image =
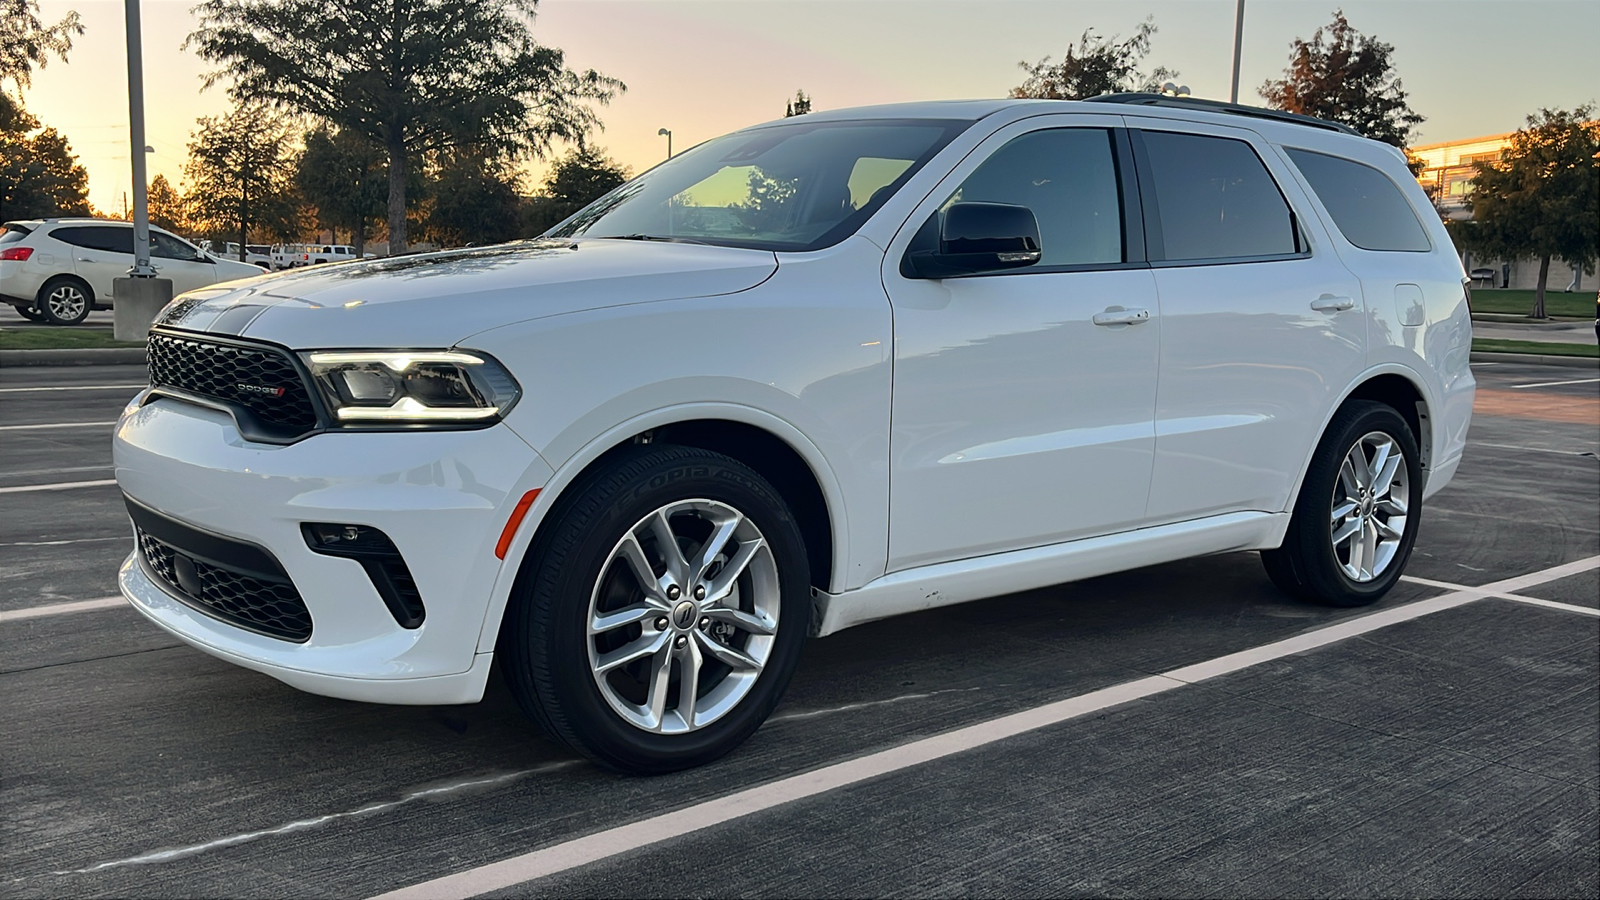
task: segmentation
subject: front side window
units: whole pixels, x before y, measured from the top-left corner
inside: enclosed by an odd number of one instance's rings
[[[548,233],[553,237],[601,237],[673,240],[784,251],[807,251],[833,245],[856,231],[905,181],[970,123],[926,120],[793,122],[732,134],[697,146],[612,191]]]
[[[151,243],[151,256],[159,258],[194,261],[199,255],[196,250],[178,239],[167,235],[152,231],[150,235]]]
[[[1074,128],[1042,130],[1023,135],[1005,144],[971,173],[946,203],[965,202],[1001,203],[1029,207],[1038,222],[1042,257],[1037,266],[1113,264],[1124,261],[1121,203],[1111,131],[1103,129]]]
[[[1305,150],[1285,148],[1288,155],[1310,185],[1342,234],[1353,245],[1366,250],[1426,252],[1432,248],[1422,225],[1394,182],[1377,169],[1345,159]]]
[[[1297,227],[1288,205],[1272,177],[1249,144],[1240,140],[1171,132],[1145,131],[1141,133],[1151,171],[1166,261],[1221,260],[1288,255],[1298,253]]]

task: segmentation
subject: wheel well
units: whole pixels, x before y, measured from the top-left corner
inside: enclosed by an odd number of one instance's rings
[[[817,478],[803,459],[785,441],[758,427],[726,420],[692,420],[658,427],[635,436],[612,447],[590,464],[589,469],[602,464],[619,452],[638,443],[665,444],[698,448],[727,455],[752,468],[772,484],[793,512],[805,543],[812,585],[825,591],[829,587],[833,561],[833,533],[826,502]]]
[[[1405,419],[1417,441],[1423,468],[1428,468],[1431,443],[1431,431],[1426,403],[1417,387],[1409,380],[1402,376],[1394,374],[1381,374],[1361,384],[1346,400],[1367,400],[1383,403],[1395,409]]]
[[[94,289],[83,279],[73,274],[59,274],[51,277],[44,282],[39,289],[38,298],[42,298],[51,286],[63,282],[72,282],[79,286],[91,304],[96,300]]]

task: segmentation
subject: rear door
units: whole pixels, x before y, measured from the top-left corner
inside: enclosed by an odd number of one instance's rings
[[[51,237],[72,246],[72,267],[76,274],[87,282],[94,293],[95,303],[108,304],[112,301],[114,279],[127,276],[133,265],[133,230],[131,225],[85,225],[56,228],[50,233]]]
[[[1156,410],[1156,457],[1149,501],[1151,525],[1235,511],[1283,511],[1330,407],[1364,367],[1366,322],[1361,286],[1333,251],[1330,238],[1282,161],[1257,134],[1249,130],[1129,116],[1132,137],[1144,203],[1147,241],[1161,306],[1160,382]]]

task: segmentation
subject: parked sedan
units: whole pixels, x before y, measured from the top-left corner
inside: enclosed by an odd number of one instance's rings
[[[72,325],[81,322],[92,309],[110,309],[115,279],[124,276],[133,266],[133,223],[89,218],[65,218],[8,222],[0,234],[0,300],[13,305],[24,318],[56,325]],[[219,258],[162,229],[150,227],[151,261],[159,276],[172,280],[174,295],[221,282],[263,274],[258,266]]]

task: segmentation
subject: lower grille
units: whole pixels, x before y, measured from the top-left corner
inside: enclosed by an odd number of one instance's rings
[[[187,605],[220,620],[266,636],[299,643],[307,641],[313,631],[310,613],[292,582],[274,558],[258,547],[193,529],[129,500],[128,504],[141,557],[150,572]],[[238,565],[230,565],[229,560],[239,560]]]

